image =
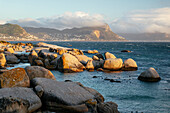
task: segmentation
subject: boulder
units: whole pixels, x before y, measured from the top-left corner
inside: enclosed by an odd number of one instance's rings
[[[40,66],[44,66],[44,62],[43,64],[42,60],[35,60],[35,65]]]
[[[94,71],[93,61],[92,63],[93,60],[88,60],[87,64],[86,65],[86,70],[90,71]]]
[[[35,65],[35,62],[34,61],[38,58],[38,54],[33,50],[32,50],[29,55],[28,58],[31,65]]]
[[[68,52],[71,52],[77,55],[84,55],[84,54],[81,50],[73,48],[71,51]]]
[[[99,60],[99,58],[95,55],[91,58],[94,60]]]
[[[11,52],[9,53],[14,53],[14,52],[13,48],[9,48],[11,47],[7,48],[6,47],[6,51]]]
[[[109,70],[114,70],[112,71],[116,70],[120,70],[122,67],[123,62],[121,58],[109,58],[111,59],[106,59],[103,65],[103,68]]]
[[[76,55],[76,59],[77,58],[79,62],[86,61],[84,62],[88,62],[88,60],[92,60],[92,58],[88,57],[85,55]]]
[[[98,53],[99,54],[94,55],[96,56],[100,59],[104,60],[104,59],[103,55]]]
[[[0,67],[4,67],[6,63],[6,59],[4,54],[2,53],[0,53]]]
[[[118,105],[116,103],[112,102],[106,102],[104,103],[100,103],[97,105],[97,109],[98,113],[119,113],[118,108],[117,110]]]
[[[1,74],[0,75],[0,88],[13,87],[28,87],[30,86],[30,82],[29,77],[28,77],[26,72],[25,72],[24,68],[16,68],[12,69],[8,71],[4,72]]]
[[[104,60],[100,60],[102,59],[96,61],[96,60],[91,61],[93,62],[93,65],[95,69],[102,68],[104,63]]]
[[[0,89],[0,112],[3,113],[30,113],[35,111],[41,107],[42,105],[41,101],[37,95],[36,95],[32,89],[28,88],[18,87],[14,87],[16,88],[4,88]]]
[[[67,51],[66,49],[59,48],[61,49],[58,49],[58,54],[61,55],[68,52]]]
[[[122,70],[127,71],[131,71],[139,69],[138,68],[137,64],[136,63],[133,59],[130,58],[124,61],[124,66]]]
[[[160,77],[159,75],[155,69],[151,67],[149,69],[143,72],[139,75],[138,80],[149,82],[156,82],[162,79]]]
[[[80,63],[76,57],[68,53],[64,53],[60,58],[58,61],[58,69],[63,72],[80,72],[84,70],[86,68],[83,66],[84,65]]]
[[[105,59],[111,59],[109,58],[115,59],[116,58],[112,53],[106,52],[104,53]]]
[[[19,60],[15,55],[11,54],[7,54],[6,57],[7,64],[18,64],[19,62]]]
[[[96,50],[87,50],[89,51],[85,51],[85,53],[93,54],[98,53],[100,53]]]
[[[31,80],[31,84],[34,88],[35,87],[38,85],[42,87],[44,92],[43,91],[43,95],[41,97],[42,102],[45,107],[50,110],[54,111],[58,108],[60,108],[60,110],[65,111],[65,110],[66,105],[67,107],[72,106],[69,108],[74,107],[76,109],[80,109],[81,107],[77,105],[81,105],[87,101],[87,100],[95,98],[94,97],[94,95],[93,95],[88,91],[84,89],[84,88],[80,86],[76,83],[72,82],[62,82],[48,79],[44,78],[35,78]],[[86,106],[82,107],[85,108],[85,107]],[[61,107],[64,106],[65,106],[65,107]]]
[[[52,73],[50,72],[52,71],[48,71],[50,70],[43,68],[45,67],[35,66],[27,66],[25,69],[31,81],[34,77],[35,78],[38,77],[51,79],[56,80],[56,79]]]

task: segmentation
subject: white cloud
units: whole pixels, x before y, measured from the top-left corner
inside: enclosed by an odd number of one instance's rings
[[[170,33],[170,8],[158,8],[160,9],[144,10],[138,11],[134,11],[125,15],[124,17],[117,19],[116,19],[111,23],[111,27],[114,32],[121,33],[133,33],[150,32],[152,33],[155,32]]]
[[[6,22],[5,20],[0,20],[0,25],[3,24],[7,23]]]
[[[27,18],[28,19],[13,20],[8,22],[10,23],[17,24],[22,26],[35,27],[41,27],[52,28],[61,29],[77,27],[93,26],[97,26],[104,25],[104,19],[102,15],[98,14],[91,15],[87,13],[83,12],[77,12],[73,13],[69,12],[67,12],[62,15],[55,16],[51,17],[47,17],[35,19]]]

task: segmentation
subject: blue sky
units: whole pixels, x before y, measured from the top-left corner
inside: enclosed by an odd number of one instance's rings
[[[106,16],[112,19],[117,18],[121,16],[130,11],[136,10],[140,10],[158,8],[166,7],[170,6],[170,0],[0,0],[0,9],[1,19],[11,19],[30,18],[38,18],[43,17],[54,16],[59,14],[63,14],[65,12],[73,12],[80,11],[92,14],[101,14]]]
[[[136,14],[142,14],[139,16],[144,16],[146,12],[148,17],[149,16],[148,12],[152,13],[150,14],[155,16],[154,12],[157,11],[159,12],[159,9],[162,9],[162,13],[167,10],[169,11],[170,5],[170,0],[0,0],[0,23],[7,22],[11,22],[19,24],[23,26],[28,26],[28,25],[30,21],[30,25],[32,25],[36,22],[37,27],[45,26],[49,27],[62,29],[66,27],[66,28],[73,27],[81,27],[80,23],[83,23],[82,26],[86,26],[88,23],[89,25],[91,20],[92,22],[90,23],[96,23],[93,25],[96,25],[100,23],[100,22],[107,23],[111,26],[111,28],[115,30],[116,29],[112,27],[112,25],[116,26],[121,24],[122,28],[120,28],[120,30],[124,29],[127,29],[127,26],[123,26],[125,24],[135,26],[140,26],[138,25],[134,25],[130,24],[134,22],[134,14],[136,19]],[[62,22],[61,19],[69,21],[69,17],[70,18],[70,22],[74,22],[78,21],[78,23],[75,23],[63,26],[63,24],[67,22]],[[53,22],[57,25],[50,26],[50,24],[52,25]],[[133,27],[131,31],[127,31],[125,30],[125,32],[129,32],[133,31]],[[168,15],[164,20],[169,19]],[[145,28],[143,28],[138,28],[138,30],[141,30]],[[47,24],[47,20],[51,22]],[[85,16],[79,16],[79,14],[82,15],[82,14]],[[85,17],[88,21],[84,20]],[[160,14],[160,12],[158,16],[157,12],[157,18]],[[129,19],[129,16],[133,17]],[[71,26],[75,24],[77,26]],[[77,21],[72,21],[75,20]],[[168,13],[169,16],[169,12]]]

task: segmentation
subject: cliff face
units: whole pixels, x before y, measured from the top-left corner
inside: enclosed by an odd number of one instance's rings
[[[96,27],[87,27],[79,28],[65,29],[60,31],[60,30],[45,28],[38,28],[24,27],[24,28],[27,32],[36,36],[40,38],[42,38],[48,40],[125,40],[124,38],[118,35],[111,31],[111,30],[108,24],[102,26]]]

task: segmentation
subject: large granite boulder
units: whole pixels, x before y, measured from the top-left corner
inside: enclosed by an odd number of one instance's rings
[[[0,53],[0,67],[4,67],[6,63],[6,59],[4,54],[2,53]]]
[[[109,58],[115,59],[116,58],[112,53],[106,52],[104,53],[105,59],[111,59]]]
[[[63,72],[80,72],[84,70],[86,68],[83,66],[84,65],[80,63],[76,57],[68,53],[64,53],[60,58],[58,61],[58,69]]]
[[[76,83],[72,82],[61,82],[44,78],[35,78],[31,80],[31,85],[34,87],[38,87],[36,86],[42,87],[43,91],[41,98],[43,105],[47,109],[55,111],[56,110],[60,110],[58,108],[63,111],[67,110],[66,106],[73,110],[72,112],[76,110],[75,109],[81,109],[81,108],[77,106],[81,106],[87,101],[94,98],[94,95],[93,95],[88,91],[84,89],[84,88],[80,86]],[[40,92],[39,91],[36,90],[36,93]],[[86,109],[82,112],[88,111]],[[88,108],[86,106],[82,107],[85,108],[85,107]],[[73,108],[74,107],[74,110]]]
[[[13,87],[28,87],[30,86],[30,82],[29,77],[28,77],[26,72],[25,72],[24,68],[14,68],[16,69],[12,69],[8,71],[3,72],[5,73],[0,74],[0,88]]]
[[[85,55],[76,55],[76,59],[77,58],[79,62],[84,62],[82,61],[87,62],[88,60],[92,60],[92,58],[88,57]]]
[[[122,70],[127,71],[131,71],[139,69],[138,68],[137,64],[136,63],[133,59],[130,58],[124,61],[124,66]]]
[[[50,72],[52,71],[48,71],[50,70],[43,68],[45,67],[35,66],[27,66],[25,69],[31,81],[34,77],[35,78],[38,77],[51,79],[56,80],[56,79],[52,73]]]
[[[114,70],[112,71],[116,70],[120,70],[122,67],[123,62],[121,58],[109,58],[111,59],[106,59],[103,65],[103,68],[109,70]]]
[[[93,65],[95,69],[102,68],[104,63],[104,60],[100,59],[101,60],[95,60],[91,61],[93,62]]]
[[[139,80],[149,82],[156,82],[162,79],[160,77],[159,75],[155,69],[151,67],[149,69],[141,73],[138,78]]]
[[[7,54],[6,57],[7,64],[18,64],[20,61],[19,60],[15,55],[11,54]]]
[[[39,98],[34,92],[32,89],[28,88],[18,87],[14,87],[16,88],[4,88],[0,89],[0,113],[30,113],[35,111],[40,108],[42,104],[40,99]]]

